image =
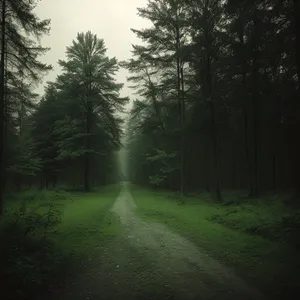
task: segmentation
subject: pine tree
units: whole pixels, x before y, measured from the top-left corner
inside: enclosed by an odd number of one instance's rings
[[[8,151],[6,151],[7,145],[6,136],[7,128],[7,124],[10,117],[7,113],[10,109],[6,96],[10,93],[11,87],[11,83],[24,77],[29,78],[35,81],[40,78],[40,74],[51,69],[52,67],[38,61],[38,56],[49,49],[42,47],[36,42],[41,36],[49,31],[50,20],[40,20],[33,11],[37,1],[20,0],[22,1],[8,0],[3,0],[1,8],[1,57],[0,80],[0,115],[1,119],[0,124],[0,177],[1,185],[0,208],[0,214],[3,210],[3,193],[5,181],[5,162]]]
[[[184,144],[185,134],[185,122],[186,100],[185,82],[186,60],[185,55],[183,50],[189,36],[188,27],[186,20],[186,5],[183,1],[165,0],[163,1],[149,1],[147,7],[138,9],[139,15],[150,20],[153,24],[152,28],[141,30],[132,30],[140,39],[148,44],[143,47],[134,46],[135,54],[139,55],[138,61],[131,61],[131,71],[135,72],[142,70],[146,71],[145,66],[149,68],[148,64],[152,70],[157,73],[159,80],[160,91],[165,90],[165,94],[172,102],[177,101],[177,113],[179,124],[179,131],[177,151],[178,151],[180,160],[180,191],[183,196],[185,187],[185,173],[184,166],[185,148]],[[161,119],[156,98],[154,97],[155,86],[149,77],[153,71],[149,71],[147,76],[149,85],[148,90],[152,95],[152,103],[155,109],[157,118]],[[160,127],[163,127],[162,121],[160,120]],[[138,66],[139,70],[133,66]]]
[[[114,115],[116,112],[121,111],[124,104],[128,102],[128,98],[123,98],[118,95],[123,85],[115,82],[114,76],[118,69],[118,63],[116,59],[107,57],[104,41],[90,32],[85,33],[79,33],[71,46],[67,48],[67,61],[58,61],[63,70],[63,74],[59,75],[55,84],[57,89],[63,96],[77,114],[76,116],[71,116],[79,120],[74,123],[68,123],[68,115],[65,120],[61,120],[57,127],[63,128],[56,133],[63,135],[68,134],[69,139],[63,139],[59,148],[69,149],[69,153],[64,152],[60,154],[61,158],[66,155],[71,156],[84,156],[84,184],[86,192],[90,190],[91,159],[93,155],[101,155],[94,138],[100,127],[107,139],[111,140],[113,147],[119,145],[120,134],[119,121]],[[80,148],[73,148],[66,144],[84,138],[84,145]]]

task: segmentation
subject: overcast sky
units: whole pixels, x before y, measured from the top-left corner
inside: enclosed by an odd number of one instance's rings
[[[41,19],[51,18],[51,30],[50,34],[42,39],[43,46],[52,48],[42,59],[53,66],[54,70],[49,73],[44,79],[44,83],[40,85],[37,92],[43,95],[44,87],[46,81],[54,81],[56,77],[61,71],[57,63],[59,59],[64,59],[66,47],[70,45],[73,39],[75,39],[78,32],[85,32],[89,30],[96,34],[100,38],[104,39],[107,49],[107,55],[111,57],[115,56],[119,61],[130,58],[131,44],[139,44],[140,42],[131,31],[130,28],[139,29],[149,27],[149,22],[137,16],[137,7],[145,7],[148,0],[41,0],[36,8],[36,12]],[[126,70],[120,69],[117,77],[117,81],[125,84],[121,94],[123,96],[131,96],[132,94],[126,83],[126,78],[128,74]]]

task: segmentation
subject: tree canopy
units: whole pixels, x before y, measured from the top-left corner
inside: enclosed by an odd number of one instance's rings
[[[16,187],[20,190],[23,184],[37,185],[47,188],[51,185],[54,187],[58,184],[72,185],[77,187],[82,186],[88,192],[92,186],[106,184],[118,180],[116,164],[116,152],[120,149],[123,119],[119,116],[129,99],[120,97],[120,91],[124,85],[115,81],[115,75],[119,68],[119,64],[116,58],[111,58],[106,55],[105,41],[89,31],[85,33],[79,33],[70,46],[66,48],[66,60],[59,60],[59,65],[62,70],[54,82],[48,82],[42,100],[33,91],[41,77],[51,67],[38,61],[38,56],[48,49],[35,45],[34,40],[28,41],[28,34],[23,38],[20,32],[27,32],[37,39],[42,33],[46,33],[49,21],[41,21],[31,12],[34,7],[33,3],[25,7],[23,13],[14,1],[8,1],[3,4],[5,12],[15,11],[15,15],[8,14],[8,18],[15,18],[16,26],[19,30],[20,46],[24,48],[22,54],[18,48],[11,46],[16,42],[15,37],[10,37],[10,26],[15,23],[9,22],[2,24],[6,34],[3,60],[4,72],[2,77],[4,85],[1,101],[4,117],[2,121],[2,155],[1,159],[3,170],[1,180],[6,190]]]
[[[171,0],[153,1],[149,0],[146,7],[138,9],[140,16],[151,21],[152,27],[140,30],[132,30],[141,41],[141,45],[133,45],[132,52],[133,58],[124,63],[132,75],[129,79],[133,83],[137,98],[134,104],[128,126],[129,137],[127,143],[130,176],[132,181],[146,185],[151,184],[184,192],[205,189],[210,191],[215,199],[222,200],[221,189],[248,189],[249,195],[255,196],[268,190],[295,189],[299,186],[297,171],[299,167],[299,144],[296,140],[296,132],[300,130],[299,81],[299,53],[296,49],[300,39],[296,24],[300,21],[298,1],[231,1],[189,0],[181,1]]]
[[[78,34],[66,49],[66,58],[58,61],[61,71],[54,82],[48,82],[41,100],[34,92],[36,85],[52,67],[40,60],[40,56],[49,50],[40,44],[41,37],[49,32],[51,20],[41,20],[34,12],[36,1],[3,0],[1,4],[1,68],[0,72],[1,144],[1,186],[7,190],[14,186],[21,188],[22,184],[38,184],[45,187],[59,183],[84,187],[87,192],[94,185],[104,184],[118,179],[115,153],[120,149],[124,119],[121,115],[129,99],[119,96],[123,85],[115,80],[119,67],[125,67],[130,73],[128,80],[136,96],[127,126],[126,145],[129,174],[123,174],[135,183],[177,190],[183,195],[191,191],[205,189],[211,192],[214,199],[222,201],[222,189],[247,189],[251,197],[269,190],[288,189],[299,191],[298,169],[300,165],[299,146],[296,136],[300,127],[299,84],[300,65],[299,44],[299,5],[297,1],[267,1],[149,0],[146,7],[138,8],[138,15],[153,24],[147,29],[131,29],[142,43],[132,46],[132,58],[119,63],[116,58],[108,57],[104,40],[89,31]]]

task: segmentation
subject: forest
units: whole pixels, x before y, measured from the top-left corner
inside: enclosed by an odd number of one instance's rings
[[[229,299],[267,299],[235,280],[222,286],[195,270],[195,276],[208,286],[207,293],[202,289],[196,290],[192,281],[183,276],[177,283],[171,272],[166,275],[158,265],[153,271],[151,262],[169,249],[173,253],[183,244],[180,258],[168,258],[176,274],[186,267],[185,253],[198,253],[195,264],[203,253],[208,253],[217,261],[234,269],[238,276],[272,299],[293,299],[298,290],[300,204],[300,142],[297,137],[300,131],[300,0],[147,0],[145,7],[137,7],[136,14],[150,23],[148,28],[128,28],[140,42],[131,45],[130,59],[123,60],[110,56],[101,32],[79,31],[65,47],[65,56],[58,60],[59,72],[42,57],[53,50],[43,46],[42,39],[51,33],[51,20],[40,18],[35,10],[39,0],[1,0],[0,115],[0,261],[1,299],[74,299],[140,299],[147,296],[157,299],[191,299],[195,296],[211,299],[212,295]],[[62,293],[72,275],[81,272],[89,279],[75,281],[76,297]],[[164,236],[165,251],[142,239],[148,231],[155,236],[156,230]],[[145,243],[145,249],[124,240],[123,233]],[[128,71],[127,82],[121,82],[117,77],[121,69]],[[46,75],[56,71],[56,80],[43,82]],[[88,263],[97,255],[105,261],[103,271],[101,262]],[[132,95],[122,96],[124,84],[130,87]],[[106,274],[110,274],[120,282],[117,289]],[[168,241],[174,230],[176,234],[177,246]],[[44,94],[40,95],[35,90],[44,82]],[[157,222],[164,224],[169,229],[154,229]],[[127,281],[127,273],[131,274],[135,289]],[[83,272],[77,261],[87,261]],[[160,275],[156,279],[148,276],[157,270]],[[135,272],[147,272],[145,276],[134,276]],[[157,294],[152,293],[153,286],[158,286]],[[102,250],[108,248],[109,258]],[[120,244],[125,249],[116,252]],[[111,266],[116,264],[119,273]]]
[[[172,1],[161,1],[151,3],[147,9],[139,9],[139,14],[153,22],[153,27],[142,30],[133,30],[144,44],[133,46],[133,58],[124,64],[130,71],[132,75],[129,79],[139,96],[134,105],[129,123],[129,170],[131,180],[139,184],[151,184],[178,191],[182,193],[204,189],[210,192],[216,200],[222,201],[222,189],[236,189],[247,190],[249,195],[256,197],[268,191],[279,191],[294,190],[298,196],[300,187],[297,171],[299,167],[299,143],[295,137],[299,129],[299,69],[299,12],[298,1],[228,1],[182,1],[171,5]]]

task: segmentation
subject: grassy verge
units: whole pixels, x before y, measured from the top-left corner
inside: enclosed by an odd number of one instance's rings
[[[88,253],[92,255],[119,232],[120,228],[118,220],[110,211],[119,191],[114,185],[89,194],[79,193],[73,194],[73,198],[65,207],[62,222],[58,228],[58,234],[56,240],[58,246],[66,252],[70,252],[79,255]]]
[[[227,206],[214,204],[205,199],[205,195],[201,198],[190,197],[185,199],[185,205],[180,205],[170,193],[147,190],[133,185],[131,191],[137,205],[138,213],[141,217],[166,224],[179,233],[189,238],[212,256],[234,269],[245,280],[255,285],[274,299],[289,299],[289,295],[296,295],[299,291],[298,271],[300,266],[298,253],[294,245],[290,244],[290,234],[284,235],[287,230],[283,226],[284,222],[279,224],[279,215],[287,216],[290,212],[284,212],[280,203],[261,204],[257,202],[252,204],[246,203],[242,205],[234,204]],[[260,230],[252,230],[256,227]]]
[[[5,295],[10,295],[8,299],[34,299],[34,295],[51,284],[61,283],[70,272],[74,272],[77,265],[97,252],[119,232],[120,228],[119,222],[110,211],[120,187],[114,185],[103,188],[91,193],[71,193],[63,191],[48,191],[30,190],[13,196],[7,201],[5,215],[0,220],[0,272],[1,292]]]

